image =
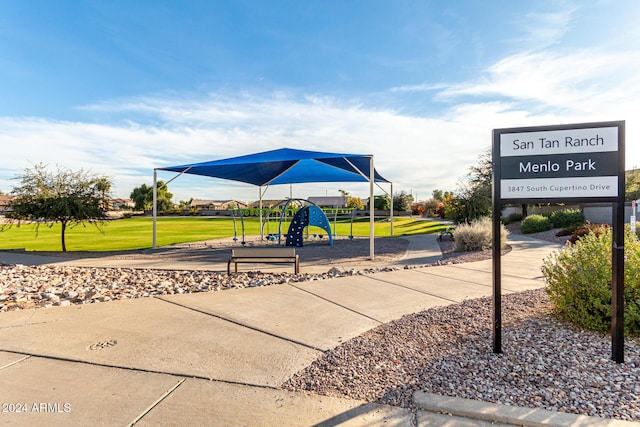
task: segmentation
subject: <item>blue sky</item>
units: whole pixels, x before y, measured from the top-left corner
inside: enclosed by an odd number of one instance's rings
[[[627,168],[640,166],[638,115],[640,108],[640,2],[633,0],[537,1],[258,1],[128,1],[2,0],[0,8],[0,190],[8,193],[17,182],[13,178],[35,162],[87,170],[114,178],[116,196],[127,198],[134,187],[151,182],[153,168],[215,159],[284,147],[313,150],[374,154],[379,172],[394,183],[393,187],[427,199],[434,189],[453,190],[482,152],[490,147],[493,128],[615,120],[627,120]],[[195,177],[181,177],[169,185],[176,202],[190,198],[256,200],[258,189],[243,184]],[[294,185],[293,196],[338,195],[340,188],[365,197],[369,188],[364,184]],[[289,196],[289,187],[273,186],[264,197],[273,198]],[[160,179],[172,179],[171,173],[160,173]]]

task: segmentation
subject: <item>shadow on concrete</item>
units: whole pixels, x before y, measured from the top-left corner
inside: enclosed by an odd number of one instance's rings
[[[355,423],[360,426],[385,424],[386,425],[404,425],[408,426],[412,425],[411,418],[409,411],[405,409],[380,405],[373,403],[366,403],[338,414],[328,419],[313,425],[315,427],[333,427],[350,423]]]

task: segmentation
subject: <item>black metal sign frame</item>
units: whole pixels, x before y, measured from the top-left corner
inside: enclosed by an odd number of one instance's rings
[[[492,149],[493,167],[493,267],[492,271],[493,287],[493,353],[502,353],[501,266],[500,225],[503,203],[529,204],[579,202],[611,202],[613,207],[612,280],[612,360],[618,363],[624,362],[624,211],[625,179],[625,121],[613,121],[563,125],[494,129]]]

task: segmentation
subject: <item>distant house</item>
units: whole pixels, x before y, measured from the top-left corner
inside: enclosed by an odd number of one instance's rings
[[[196,199],[191,201],[190,208],[201,210],[225,210],[238,208],[246,208],[247,204],[243,202],[235,200],[208,200]]]
[[[12,198],[12,196],[6,195],[0,195],[0,214],[3,214],[9,211],[9,204]]]
[[[283,202],[284,201],[280,199],[276,200],[270,200],[264,199],[266,200],[262,200],[262,207],[265,208],[271,208]],[[250,204],[250,207],[255,208],[259,208],[260,204],[260,201],[255,201]]]
[[[347,204],[348,198],[343,196],[326,196],[322,197],[309,197],[308,200],[313,203],[320,207],[329,208],[345,208]]]
[[[136,206],[134,201],[130,199],[117,198],[111,200],[111,205],[113,209],[118,210],[128,209],[132,209]]]

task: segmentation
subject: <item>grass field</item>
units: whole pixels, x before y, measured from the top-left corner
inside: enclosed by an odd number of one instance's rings
[[[152,244],[152,219],[147,217],[133,218],[109,221],[101,227],[102,232],[92,225],[80,225],[66,231],[66,243],[68,251],[112,251],[142,249],[150,248]],[[157,219],[157,242],[159,246],[221,238],[233,239],[234,234],[233,219],[214,217],[162,217]],[[41,223],[36,237],[35,226],[28,224],[24,224],[19,227],[15,225],[0,232],[0,249],[10,249],[23,248],[29,251],[61,251],[60,224],[54,224],[51,228]],[[434,233],[439,232],[447,226],[440,223],[403,217],[394,219],[394,236]],[[353,236],[369,236],[369,218],[356,218],[353,223]],[[260,235],[259,219],[247,217],[244,221],[246,236]],[[335,233],[339,236],[347,236],[351,234],[351,220],[337,220]],[[375,235],[381,237],[390,235],[390,221],[375,222]],[[264,225],[264,234],[274,234],[278,232],[278,222],[272,221]],[[310,226],[309,233],[327,234],[324,230]],[[238,240],[242,237],[241,224],[239,219],[236,223]],[[282,229],[284,235],[290,224],[283,222]]]

